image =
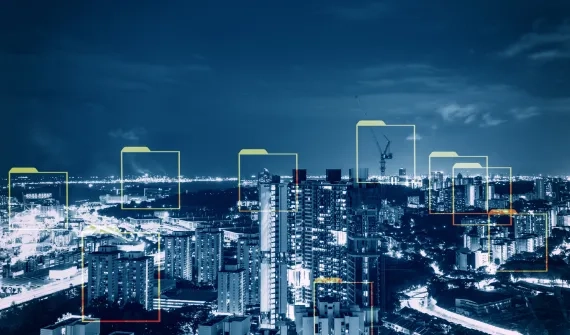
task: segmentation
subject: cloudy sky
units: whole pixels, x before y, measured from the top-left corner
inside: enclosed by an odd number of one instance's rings
[[[380,119],[389,124],[416,124],[418,173],[427,172],[427,156],[432,151],[456,151],[462,155],[488,155],[490,166],[513,166],[513,173],[569,173],[570,159],[567,148],[570,113],[570,5],[566,0],[533,1],[333,1],[119,1],[13,1],[0,4],[0,107],[3,111],[0,164],[6,170],[11,166],[35,166],[42,170],[67,170],[72,174],[116,174],[119,170],[119,153],[122,147],[143,145],[158,150],[181,150],[184,175],[237,175],[237,152],[243,148],[265,148],[272,152],[298,152],[300,166],[318,175],[328,168],[348,169],[355,165],[355,123],[361,119]],[[394,156],[408,156],[409,134],[390,134]],[[374,147],[371,135],[361,145]],[[376,157],[364,157],[365,161],[375,165]]]

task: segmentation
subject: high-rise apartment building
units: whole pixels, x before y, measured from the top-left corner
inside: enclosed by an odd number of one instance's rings
[[[245,288],[246,284],[245,279],[245,270],[238,267],[238,264],[226,264],[224,269],[218,272],[218,312],[221,313],[237,315],[243,315],[245,312]]]
[[[330,298],[324,298],[317,300],[317,305],[313,308],[309,308],[302,306],[298,306],[295,315],[296,330],[298,335],[314,334],[315,335],[365,335],[370,334],[370,323],[368,322],[372,318],[370,314],[370,309],[366,310],[362,309],[357,306],[343,306],[340,302]]]
[[[164,270],[166,278],[178,278],[186,280],[193,280],[192,263],[192,255],[195,249],[193,240],[194,236],[194,232],[188,231],[176,231],[171,234],[164,236],[164,247],[165,255]]]
[[[288,186],[288,206],[290,210],[287,217],[288,241],[288,292],[288,312],[290,315],[292,306],[303,304],[307,304],[311,299],[311,287],[312,283],[311,279],[312,249],[312,229],[314,194],[314,188],[311,186],[318,181],[307,181],[306,176],[306,170],[293,170],[293,175],[296,176]]]
[[[298,183],[291,183],[289,189],[289,206],[296,210],[288,215],[289,252],[288,271],[289,297],[288,302],[292,311],[295,305],[308,305],[313,301],[312,284],[316,278],[331,277],[346,279],[346,263],[347,205],[347,194],[348,182],[341,182],[341,169],[326,169],[326,181],[298,179]],[[328,286],[326,295],[340,298],[343,287],[335,286]]]
[[[370,206],[363,206],[363,208],[353,210],[350,219],[350,223],[348,233],[348,281],[359,284],[348,285],[348,301],[361,307],[370,307],[371,303],[375,306],[385,306],[381,300],[381,287],[384,282],[382,265],[384,261],[383,256],[383,246],[382,225],[380,221],[377,208]],[[372,282],[376,289],[371,288],[370,282]]]
[[[152,256],[145,256],[143,252],[120,252],[116,246],[102,246],[95,252],[89,254],[88,259],[89,266],[88,269],[88,287],[87,294],[88,302],[101,297],[106,297],[108,301],[119,302],[129,302],[133,301],[139,303],[146,309],[152,309],[153,293],[153,287],[152,282],[154,269]]]
[[[346,280],[347,235],[348,225],[347,209],[348,185],[338,180],[330,179],[315,185],[314,204],[312,226],[312,246],[311,250],[312,254],[311,276],[313,281],[317,278],[339,278]],[[320,292],[328,296],[337,299],[344,299],[346,292],[338,291],[346,286],[331,285],[329,286],[323,286],[327,292]],[[317,298],[320,298],[319,294],[315,293]]]
[[[518,238],[524,235],[529,234],[535,234],[539,236],[546,236],[546,229],[548,229],[548,223],[544,215],[540,214],[532,214],[528,214],[520,215],[515,215],[513,220],[514,224],[515,238]]]
[[[223,248],[223,233],[220,229],[209,225],[205,224],[197,227],[196,232],[195,252],[196,256],[197,281],[200,283],[206,283],[216,285],[218,273],[222,266]]]
[[[250,231],[242,233],[238,238],[237,245],[237,257],[238,267],[245,270],[244,275],[246,285],[244,295],[244,301],[246,306],[260,305],[260,264],[261,260],[260,241],[260,236],[259,231]]]
[[[405,182],[407,178],[406,175],[406,169],[404,168],[400,168],[399,171],[399,181],[400,183]]]
[[[534,191],[535,195],[537,199],[543,200],[546,199],[546,191],[545,180],[542,178],[537,178],[536,180],[535,178]]]
[[[259,181],[259,207],[261,264],[260,269],[260,329],[276,329],[279,320],[283,319],[287,313],[287,268],[289,255],[288,248],[288,229],[287,224],[288,210],[288,186],[284,183],[280,183],[280,176],[270,176],[265,175]]]

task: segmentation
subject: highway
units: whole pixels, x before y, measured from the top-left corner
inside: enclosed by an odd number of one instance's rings
[[[87,271],[85,268],[83,277],[80,273],[77,275],[68,279],[60,280],[49,283],[41,287],[24,292],[4,298],[0,299],[0,310],[2,310],[10,307],[14,304],[20,304],[36,299],[50,295],[69,288],[71,286],[78,286],[87,281]]]
[[[497,327],[459,314],[451,312],[435,305],[435,301],[427,296],[427,287],[422,287],[405,294],[410,298],[402,304],[419,312],[440,318],[452,323],[460,325],[467,328],[480,331],[492,335],[523,335],[518,332]]]

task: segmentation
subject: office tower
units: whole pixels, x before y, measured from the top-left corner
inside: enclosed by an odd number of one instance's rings
[[[456,213],[460,213],[465,212],[467,207],[466,198],[467,198],[466,191],[467,186],[463,185],[458,185],[456,184],[453,189],[452,193],[452,197],[454,201],[454,212]]]
[[[536,180],[535,178],[534,191],[537,200],[538,199],[542,200],[546,199],[546,193],[545,182],[543,178],[537,178]]]
[[[315,278],[327,278],[332,277],[346,279],[345,263],[346,257],[347,202],[347,192],[348,184],[341,181],[341,169],[328,169],[326,174],[328,178],[324,181],[301,181],[297,186],[297,194],[291,187],[289,202],[291,208],[296,208],[295,212],[290,213],[288,217],[290,258],[288,263],[289,305],[289,313],[294,314],[294,305],[307,305],[313,302],[312,285]],[[332,286],[325,287],[326,292],[319,292],[325,295],[339,298],[343,295],[344,286]],[[298,195],[296,200],[294,194]]]
[[[311,288],[312,284],[311,277],[312,255],[312,227],[315,189],[314,186],[317,181],[308,181],[301,176],[306,176],[306,173],[298,173],[299,178],[288,185],[288,207],[291,211],[287,214],[288,242],[288,249],[289,255],[287,263],[288,265],[288,314],[292,313],[295,305],[306,304],[312,302]]]
[[[313,212],[312,222],[311,273],[312,283],[317,278],[339,278],[346,280],[347,231],[348,227],[347,211],[348,185],[339,181],[338,179],[328,179],[327,181],[314,184]],[[346,295],[345,286],[333,285],[328,286],[322,286],[318,292],[314,292],[316,297],[327,296],[337,299],[344,299]],[[338,173],[340,176],[340,169]]]
[[[152,309],[153,289],[152,281],[154,269],[152,256],[145,256],[143,252],[119,252],[117,246],[102,246],[95,252],[89,254],[88,259],[89,266],[88,269],[88,288],[87,295],[89,303],[97,298],[106,297],[108,301],[119,302],[125,302],[134,301],[141,304],[146,309]]]
[[[458,173],[458,174],[454,181],[454,185],[458,186],[459,184],[459,186],[464,185],[464,181],[463,176],[461,173]]]
[[[327,182],[332,183],[336,183],[341,182],[342,176],[342,170],[340,169],[326,169],[326,178]]]
[[[490,199],[494,199],[495,197],[495,185],[493,184],[486,184],[487,187],[486,188],[485,196],[486,196],[485,200]]]
[[[429,182],[430,184],[429,178],[423,178],[422,180],[422,184],[421,189],[423,190],[427,190],[429,187]]]
[[[442,189],[444,186],[444,176],[442,172],[436,172],[436,189]]]
[[[483,183],[483,177],[481,176],[475,176],[473,179],[473,184],[479,186],[477,185],[482,185]]]
[[[238,267],[238,264],[226,264],[223,270],[219,271],[218,278],[218,312],[227,314],[242,315],[245,313],[245,289],[246,285],[245,278],[245,270]]]
[[[244,278],[246,284],[245,288],[244,299],[246,307],[253,305],[259,305],[260,301],[259,295],[260,283],[260,263],[261,259],[260,244],[260,235],[258,231],[254,232],[247,232],[242,234],[238,237],[237,248],[237,259],[239,268],[244,269]]]
[[[164,236],[164,245],[165,255],[164,270],[166,278],[177,278],[187,280],[193,280],[192,265],[192,254],[195,248],[193,242],[194,232],[186,231],[176,231],[171,234]]]
[[[348,299],[349,303],[364,307],[370,308],[370,305],[382,307],[384,304],[379,297],[383,296],[382,286],[385,281],[382,265],[383,259],[381,224],[379,221],[377,209],[371,206],[365,207],[358,209],[351,215],[348,233],[348,258],[347,267],[348,275],[347,281],[358,283],[353,285],[348,285]],[[371,288],[370,281],[375,285],[371,293]]]
[[[307,180],[307,170],[305,169],[293,169],[292,172],[293,172],[292,177],[293,175],[293,183],[297,183],[298,184],[302,182]]]
[[[465,188],[466,189],[465,196],[465,205],[468,207],[475,207],[475,202],[478,198],[477,197],[478,194],[476,185],[466,185]]]
[[[259,180],[259,199],[260,211],[259,215],[260,229],[261,268],[260,287],[260,312],[261,316],[260,329],[276,329],[278,321],[284,318],[287,313],[287,283],[288,239],[287,218],[288,214],[287,199],[287,185],[280,182],[280,176],[272,176],[271,181],[267,179]]]
[[[369,174],[369,169],[367,168],[359,168],[358,171],[358,182],[363,182],[368,180]],[[356,177],[356,169],[352,168],[350,169],[349,170],[349,180],[355,183],[357,182]]]
[[[222,265],[223,249],[222,245],[223,241],[223,232],[216,228],[209,225],[202,225],[196,228],[196,243],[195,248],[197,268],[197,281],[200,283],[207,283],[212,285],[216,285],[217,275]]]
[[[465,271],[469,270],[469,260],[470,256],[472,253],[469,249],[465,248],[462,248],[456,251],[456,266],[458,270]]]
[[[399,182],[405,182],[407,178],[406,175],[406,169],[404,168],[400,168],[399,171]]]

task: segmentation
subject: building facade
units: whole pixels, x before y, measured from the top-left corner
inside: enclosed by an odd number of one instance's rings
[[[145,256],[143,252],[120,252],[116,246],[102,246],[95,252],[88,255],[88,283],[87,298],[89,303],[98,298],[104,297],[109,301],[122,303],[131,302],[136,302],[142,305],[145,309],[152,310],[153,294],[153,286],[152,282],[154,270],[153,258],[149,256]]]
[[[202,224],[196,230],[196,243],[195,248],[197,276],[197,281],[200,283],[216,285],[218,273],[222,265],[223,249],[223,233],[220,229],[207,224]]]
[[[245,311],[245,270],[239,268],[237,264],[233,264],[229,265],[227,264],[224,269],[219,272],[218,277],[218,313],[238,315],[244,315]]]
[[[192,261],[192,255],[194,251],[194,244],[193,240],[194,236],[194,232],[186,231],[176,231],[171,234],[164,236],[164,245],[165,255],[164,270],[166,278],[177,278],[187,280],[193,280]]]
[[[261,262],[260,271],[260,329],[276,329],[279,320],[285,318],[287,311],[287,267],[289,254],[288,249],[288,236],[287,219],[288,215],[287,185],[280,182],[280,176],[271,176],[270,180],[260,178],[258,188],[260,210],[259,214]]]

